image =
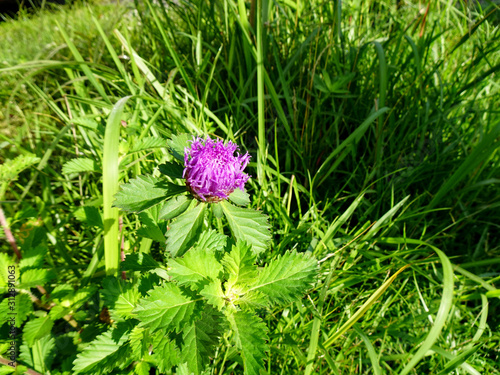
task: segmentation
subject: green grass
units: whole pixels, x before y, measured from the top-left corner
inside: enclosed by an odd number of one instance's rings
[[[44,286],[49,295],[56,284],[97,284],[105,274],[104,253],[108,214],[101,208],[109,197],[106,150],[111,148],[107,134],[117,102],[124,106],[119,139],[112,138],[118,149],[119,174],[111,180],[123,182],[142,174],[153,173],[157,165],[172,158],[164,147],[134,152],[135,148],[150,137],[166,139],[175,133],[212,134],[238,142],[252,154],[250,190],[253,206],[269,214],[275,237],[270,250],[260,258],[263,265],[289,249],[312,252],[322,265],[317,284],[303,301],[280,310],[262,311],[262,316],[270,328],[267,367],[270,374],[316,373],[321,374],[499,374],[500,354],[498,280],[500,274],[499,103],[500,37],[497,8],[480,9],[443,1],[429,2],[429,6],[413,1],[353,1],[271,2],[217,1],[168,2],[161,7],[148,1],[136,3],[137,11],[125,5],[76,6],[0,24],[0,77],[5,83],[0,90],[1,162],[29,152],[41,158],[38,166],[24,172],[11,184],[2,206],[22,251],[28,251],[34,240],[48,243],[47,267],[56,270],[58,277]],[[138,217],[122,214],[121,248],[126,254],[142,250],[161,260],[162,245],[140,234]],[[210,369],[212,374],[242,373],[237,356],[222,338]],[[88,332],[101,327],[99,302],[91,297],[74,317]],[[95,171],[62,174],[63,165],[76,157],[95,160]],[[57,341],[68,336],[64,320],[52,329]],[[56,357],[52,368],[67,369],[68,363]],[[1,241],[2,252],[13,254],[7,241]],[[109,246],[118,247],[116,234]]]

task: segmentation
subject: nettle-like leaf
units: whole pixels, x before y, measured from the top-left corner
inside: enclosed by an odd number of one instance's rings
[[[270,303],[268,297],[262,293],[258,291],[252,291],[252,292],[237,296],[236,297],[234,302],[241,310],[246,311],[250,310],[253,311],[269,307]]]
[[[179,350],[174,341],[170,339],[168,335],[165,334],[165,332],[160,331],[156,333],[153,339],[152,346],[153,353],[152,354],[152,358],[160,373],[165,373],[180,362],[180,354]]]
[[[196,245],[196,247],[207,249],[212,249],[217,251],[221,251],[225,248],[227,241],[227,236],[216,231],[212,229],[208,229],[210,230],[205,231],[201,234],[199,239]]]
[[[249,194],[245,191],[242,190],[238,188],[236,188],[228,197],[232,202],[236,204],[241,206],[245,206],[249,204],[250,202]]]
[[[193,200],[185,195],[179,195],[165,202],[159,213],[159,220],[169,220],[175,218],[180,215],[184,213],[189,207],[192,201]]]
[[[254,265],[256,257],[251,250],[251,246],[243,241],[237,241],[230,252],[225,254],[222,260],[222,263],[226,272],[229,276],[226,285],[227,290],[231,289],[236,285],[243,287],[251,284],[257,277],[257,266]]]
[[[98,172],[101,170],[98,164],[95,160],[88,158],[77,158],[70,160],[63,164],[62,173],[67,175],[69,174],[87,172]]]
[[[25,270],[42,267],[46,258],[46,255],[48,251],[47,247],[43,245],[41,245],[31,248],[27,251],[23,253],[23,257],[19,263],[19,268],[22,274]]]
[[[53,279],[57,277],[54,271],[45,269],[28,269],[21,274],[19,288],[22,289],[28,289],[34,287],[38,285],[43,285]]]
[[[5,253],[0,253],[0,293],[5,294],[8,290],[8,278],[11,270],[15,275],[15,279],[17,280],[19,276],[19,269],[14,265],[15,263],[11,257]]]
[[[172,136],[172,139],[167,142],[173,156],[182,162],[184,162],[184,158],[185,148],[189,146],[189,141],[193,139],[192,135],[186,133],[182,133],[177,135]]]
[[[244,373],[247,375],[259,375],[260,370],[264,370],[264,365],[263,361],[269,348],[266,342],[268,338],[267,335],[268,329],[262,319],[252,313],[239,311],[227,316],[234,334],[234,339],[237,346],[241,351],[244,365]]]
[[[5,296],[0,304],[0,322],[7,322],[7,320],[13,316],[15,317],[15,327],[20,328],[23,323],[33,311],[33,304],[31,300],[29,295],[24,293],[16,293],[14,300],[9,296]],[[10,314],[15,313],[14,316]]]
[[[166,283],[161,286],[156,288],[151,291],[148,297],[140,300],[139,304],[133,311],[137,314],[137,318],[141,321],[140,326],[145,327],[149,327],[153,330],[159,329],[168,331],[174,329],[179,332],[187,322],[188,323],[195,307],[195,301],[188,296],[182,293],[181,289],[176,285],[172,283]]]
[[[103,280],[103,288],[102,293],[105,305],[109,308],[111,318],[116,321],[122,319],[126,319],[134,317],[132,313],[140,297],[137,285],[113,277],[109,277]]]
[[[145,334],[147,331],[142,327],[137,326],[132,329],[129,336],[130,340],[129,341],[133,359],[135,360],[139,360],[148,352],[150,344]]]
[[[184,192],[187,188],[150,176],[138,176],[137,178],[130,180],[130,182],[121,186],[121,190],[115,195],[115,199],[114,206],[122,209],[126,211],[136,212],[140,212],[149,208],[159,203],[168,198]]]
[[[137,233],[139,236],[149,238],[154,240],[158,242],[165,243],[166,239],[162,230],[151,214],[147,211],[144,211],[139,214],[139,218],[142,225],[138,230]]]
[[[41,159],[33,154],[27,154],[23,155],[19,155],[13,159],[7,160],[2,164],[0,166],[0,182],[9,182],[16,179],[19,173],[24,170],[39,162]]]
[[[156,137],[146,137],[144,138],[143,138],[133,146],[129,152],[130,153],[132,153],[151,149],[160,148],[165,148],[167,147],[166,140],[162,138]]]
[[[225,304],[225,295],[222,289],[222,285],[219,279],[210,281],[201,291],[200,294],[207,299],[207,302],[219,310],[221,310]]]
[[[192,246],[200,234],[206,209],[206,204],[200,204],[191,210],[186,212],[180,216],[173,222],[170,224],[170,228],[167,232],[167,249],[170,253],[172,257],[182,256],[190,246]]]
[[[252,209],[243,208],[235,206],[226,201],[221,201],[220,204],[226,217],[232,233],[236,239],[244,241],[251,245],[252,245],[252,250],[256,255],[266,250],[271,239],[270,229],[267,216],[260,212]]]
[[[52,363],[57,351],[56,348],[56,342],[55,338],[49,335],[47,335],[36,341],[36,350],[24,340],[20,348],[20,352],[19,357],[27,366],[38,371],[43,371],[43,369],[51,368]],[[23,372],[17,372],[20,373],[25,373]],[[17,369],[19,370],[19,365]]]
[[[33,347],[34,342],[39,339],[49,334],[55,322],[48,316],[36,318],[26,323],[23,329],[23,336],[27,343],[29,347]]]
[[[206,283],[211,279],[216,279],[223,268],[221,264],[217,261],[214,250],[203,248],[197,246],[186,253],[183,257],[169,260],[168,265],[168,274],[181,285],[190,284],[193,289],[195,284],[201,281],[206,281]]]
[[[291,302],[302,296],[311,286],[315,279],[318,266],[318,262],[314,258],[303,253],[299,253],[295,252],[287,252],[282,256],[280,256],[270,262],[260,273],[256,281],[248,288],[247,292],[250,293],[256,291],[264,294],[269,297],[270,302],[279,304]]]
[[[32,154],[27,154],[23,155],[20,155],[15,158],[10,160],[8,159],[3,162],[3,164],[0,164],[0,200],[2,200],[4,195],[7,190],[8,185],[12,182],[16,180],[20,172],[30,167],[39,162],[41,159]]]
[[[137,252],[139,253],[128,254],[123,262],[121,262],[121,270],[142,271],[147,271],[152,270],[159,267],[159,263],[154,260],[149,254],[141,252]]]
[[[155,273],[148,272],[141,275],[138,281],[138,288],[140,293],[142,297],[146,297],[148,295],[149,291],[156,287],[160,285],[162,281],[161,280],[159,275],[155,272]],[[168,274],[165,280],[169,279]]]
[[[149,363],[144,361],[140,361],[136,363],[134,369],[134,374],[139,375],[149,375],[151,370],[151,367]]]
[[[125,344],[128,340],[129,336],[128,332],[121,328],[114,328],[100,335],[79,353],[73,363],[73,374],[86,373],[96,374],[105,372],[108,363],[113,361],[120,354],[125,354],[125,349],[130,352],[130,346]],[[126,365],[125,356],[122,359],[122,363]]]
[[[220,319],[220,314],[210,308],[204,310],[200,319],[194,321],[183,330],[183,340],[184,344],[181,350],[181,361],[186,362],[190,371],[197,375],[201,373],[209,362],[209,357],[214,355],[215,347],[221,334]]]

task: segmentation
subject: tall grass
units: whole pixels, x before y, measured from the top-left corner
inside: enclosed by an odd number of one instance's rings
[[[330,1],[293,2],[283,1],[193,1],[141,2],[116,25],[119,13],[106,8],[77,8],[38,18],[0,25],[7,36],[0,44],[1,75],[8,83],[2,90],[3,159],[29,151],[46,161],[12,185],[4,209],[15,235],[36,234],[49,244],[51,266],[58,270],[58,282],[79,286],[81,274],[85,283],[98,281],[117,265],[104,264],[104,256],[118,260],[117,216],[111,213],[107,150],[116,157],[112,184],[154,171],[158,164],[172,158],[162,145],[174,133],[212,134],[241,143],[252,155],[251,203],[269,214],[275,233],[272,249],[261,258],[263,265],[290,248],[312,252],[322,265],[317,285],[301,303],[261,313],[270,327],[269,373],[368,374],[499,374],[498,291],[495,286],[499,273],[499,145],[500,119],[496,106],[499,99],[500,30],[495,5],[486,9],[448,2]],[[159,256],[164,248],[144,234],[135,215],[124,215],[120,249],[126,253],[141,251]],[[210,373],[241,373],[238,355],[222,339]],[[19,36],[18,25],[24,22],[26,31],[47,39],[32,51]],[[99,301],[89,299],[85,310],[91,312],[82,325],[98,324]],[[119,101],[122,112],[119,122],[112,107]],[[106,225],[111,218],[116,231],[110,234]],[[25,252],[30,244],[26,239],[21,245]],[[7,39],[17,48],[4,47]],[[59,358],[53,365],[65,367]],[[93,164],[76,159],[92,159]]]

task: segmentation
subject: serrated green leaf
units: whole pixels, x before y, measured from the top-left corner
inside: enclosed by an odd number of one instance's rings
[[[134,373],[138,375],[149,375],[150,373],[151,366],[146,362],[144,361],[138,361],[134,369]]]
[[[245,206],[249,204],[250,202],[249,194],[242,190],[238,188],[237,188],[230,194],[229,194],[228,198],[234,203],[241,206]]]
[[[218,251],[222,251],[225,248],[227,240],[227,236],[216,231],[212,229],[208,229],[210,230],[205,231],[201,234],[199,239],[196,244],[196,247],[206,249],[210,249]]]
[[[159,263],[154,260],[149,254],[143,253],[134,253],[126,256],[125,261],[121,262],[121,266],[122,270],[141,271],[146,271],[154,269],[159,267]]]
[[[7,293],[8,289],[8,285],[9,275],[10,271],[14,272],[15,278],[17,280],[19,276],[19,269],[15,264],[14,260],[5,253],[0,253],[0,291],[2,294]]]
[[[0,164],[0,200],[2,200],[5,193],[10,182],[15,181],[21,171],[30,167],[39,162],[41,159],[32,154],[27,154],[25,155],[20,155],[15,158],[11,160],[7,160],[2,164]]]
[[[117,321],[134,317],[135,316],[131,313],[136,306],[140,296],[137,285],[129,282],[112,277],[109,277],[103,280],[103,288],[102,293],[105,305],[109,308],[110,314],[113,320]]]
[[[153,330],[159,329],[166,330],[174,329],[179,332],[188,321],[193,312],[195,305],[195,301],[188,296],[184,295],[176,285],[172,283],[165,283],[165,284],[152,290],[148,297],[140,300],[139,304],[133,311],[137,314],[137,318],[141,321],[140,326],[149,327]]]
[[[21,273],[19,289],[26,289],[34,287],[38,285],[43,285],[57,276],[52,270],[40,269],[29,269]]]
[[[265,308],[269,306],[269,300],[267,296],[257,291],[252,292],[237,296],[234,300],[234,304],[238,306],[241,310],[246,311],[250,310],[254,311]],[[236,288],[236,292],[238,292],[238,288]]]
[[[28,345],[24,339],[23,343],[20,348],[19,358],[26,364],[31,368],[41,372],[44,369],[50,368],[54,357],[56,353],[55,346],[55,339],[49,335],[47,335],[36,341],[35,341],[34,345]]]
[[[221,201],[219,204],[221,205],[232,233],[236,239],[244,241],[251,245],[252,245],[252,250],[256,255],[266,250],[271,239],[270,228],[267,220],[267,216],[256,210],[238,207],[232,205],[226,201]]]
[[[18,174],[23,171],[23,170],[32,166],[40,161],[41,159],[33,154],[26,154],[24,155],[18,155],[15,159],[5,160],[0,166],[0,182],[9,182],[17,178]]]
[[[40,267],[43,265],[46,255],[48,250],[46,246],[41,245],[30,249],[24,253],[22,258],[19,263],[19,268],[22,273],[28,269]]]
[[[77,356],[73,363],[73,373],[75,374],[88,372],[92,370],[92,374],[97,372],[97,366],[102,366],[102,364],[114,354],[125,344],[128,339],[128,333],[116,335],[117,329],[106,331],[106,332],[100,335],[92,342],[80,353]]]
[[[157,148],[163,148],[167,147],[167,144],[165,139],[156,137],[146,137],[144,138],[143,138],[133,146],[129,152],[131,153]]]
[[[136,326],[132,330],[129,336],[130,338],[130,346],[134,360],[140,360],[149,349],[149,345],[150,345],[149,341],[145,336],[146,331],[143,327]]]
[[[15,298],[16,304],[15,302],[16,314],[16,327],[20,328],[22,324],[34,310],[32,301],[29,295],[22,293],[18,293]]]
[[[201,290],[200,294],[207,299],[207,302],[218,309],[221,310],[224,305],[225,305],[224,294],[220,280],[212,280]]]
[[[33,306],[32,302],[30,298],[27,294],[21,293],[16,293],[14,299],[9,295],[4,297],[0,305],[0,322],[7,322],[10,318],[15,317],[15,327],[20,328],[22,324],[33,311]]]
[[[228,275],[228,280],[226,284],[226,290],[232,289],[236,285],[243,287],[251,284],[257,277],[257,267],[255,264],[256,257],[251,250],[251,246],[242,241],[238,241],[232,248],[231,252],[225,254],[221,262],[223,265],[225,270]]]
[[[150,272],[143,274],[142,274],[138,282],[138,288],[141,295],[143,297],[147,296],[150,290],[151,290],[155,287],[159,286],[161,281],[160,276],[154,273],[148,273]]]
[[[207,281],[203,284],[207,284],[210,279],[216,279],[223,268],[221,264],[217,261],[214,250],[196,247],[186,253],[183,257],[169,260],[168,265],[168,274],[180,285],[184,285],[189,284],[192,289],[196,289],[194,284],[195,284],[201,281]]]
[[[172,223],[170,224],[170,228],[167,232],[167,249],[170,253],[172,257],[182,256],[187,250],[196,240],[199,236],[205,213],[206,204],[199,204],[198,206],[191,210],[184,213],[180,216]]]
[[[279,256],[264,267],[257,279],[250,287],[247,292],[257,291],[268,296],[270,302],[279,304],[291,302],[302,296],[311,286],[315,279],[318,267],[318,262],[314,258],[303,253],[299,253],[295,252],[286,252],[283,256]]]
[[[183,330],[183,340],[184,344],[181,350],[181,361],[186,361],[190,371],[197,375],[200,374],[209,362],[209,357],[214,355],[214,349],[217,344],[220,333],[219,316],[214,309],[209,308],[205,309],[200,319],[193,322]]]
[[[187,363],[181,363],[177,368],[176,375],[196,375],[191,371],[189,370],[188,365]]]
[[[179,350],[175,343],[165,333],[160,331],[156,335],[153,340],[152,346],[153,350],[152,358],[160,373],[165,373],[170,370],[174,366],[178,364],[180,360],[180,355]]]
[[[38,340],[44,336],[49,334],[54,324],[54,322],[48,315],[44,317],[37,318],[26,323],[23,329],[23,336],[29,346],[32,347],[35,341]]]
[[[169,220],[174,218],[180,215],[186,211],[190,205],[193,200],[184,195],[179,195],[165,202],[159,213],[159,220]]]
[[[164,175],[168,176],[174,179],[183,179],[183,175],[184,167],[174,162],[165,162],[164,164],[160,164],[158,167],[160,172]]]
[[[246,312],[239,311],[227,316],[234,334],[234,339],[237,346],[241,351],[244,365],[244,373],[247,375],[259,375],[260,370],[264,370],[264,365],[263,360],[268,350],[268,345],[266,344],[268,328],[262,320],[254,314]]]
[[[151,176],[139,176],[135,179],[131,179],[129,183],[122,185],[120,190],[115,196],[114,206],[122,209],[126,211],[140,212],[153,206],[168,198],[181,193],[187,189],[183,186],[179,186]]]
[[[163,233],[163,232],[152,217],[150,213],[146,211],[139,213],[139,218],[141,222],[142,226],[138,229],[137,234],[140,236],[152,239],[163,244],[167,241]]]
[[[95,160],[88,158],[74,158],[63,164],[62,173],[67,175],[69,174],[87,172],[100,172],[99,166]]]
[[[174,157],[184,163],[184,152],[185,148],[189,146],[189,141],[193,139],[192,135],[186,133],[182,133],[177,135],[172,136],[171,140],[167,141],[167,143],[170,148],[171,152]]]
[[[127,290],[120,294],[115,304],[114,308],[111,312],[111,316],[115,321],[117,315],[126,319],[129,318],[133,318],[134,316],[132,312],[136,305],[139,299],[139,293],[136,286],[135,287]]]

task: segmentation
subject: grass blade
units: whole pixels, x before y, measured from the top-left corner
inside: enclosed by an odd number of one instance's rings
[[[392,283],[403,271],[407,269],[411,265],[406,265],[401,268],[392,276],[377,289],[370,297],[356,312],[350,319],[346,322],[334,333],[328,337],[323,344],[323,346],[325,349],[332,345],[335,341],[352,327],[368,310],[376,301],[388,288]]]
[[[445,253],[433,246],[428,245],[439,255],[443,268],[443,291],[441,300],[438,311],[435,318],[434,324],[426,338],[421,345],[417,352],[413,356],[408,364],[403,369],[400,373],[401,375],[405,375],[412,371],[416,365],[427,353],[438,339],[441,332],[447,320],[453,303],[454,277],[453,268],[451,263]]]
[[[80,63],[80,67],[87,77],[91,83],[106,102],[111,103],[102,85],[98,82],[96,78],[79,52],[62,26],[56,21],[55,21],[68,47],[77,61]]]
[[[126,103],[131,97],[130,95],[119,100],[113,108],[108,118],[105,131],[103,157],[103,200],[104,246],[106,275],[114,275],[118,271],[119,255],[119,241],[118,237],[119,227],[119,209],[113,206],[114,196],[118,191],[119,187],[119,147],[121,118]]]
[[[486,162],[497,148],[500,147],[500,142],[496,141],[500,133],[500,122],[498,122],[494,128],[489,134],[485,134],[482,140],[477,144],[475,148],[468,156],[460,166],[447,181],[443,184],[429,204],[427,209],[431,209],[437,205],[458,183],[469,176],[471,172],[475,169],[482,163],[486,163]]]
[[[353,327],[357,334],[361,337],[365,344],[367,348],[369,358],[372,364],[373,374],[376,375],[382,375],[382,371],[380,365],[379,366],[378,356],[373,345],[368,337],[357,324],[353,324],[355,325]]]

